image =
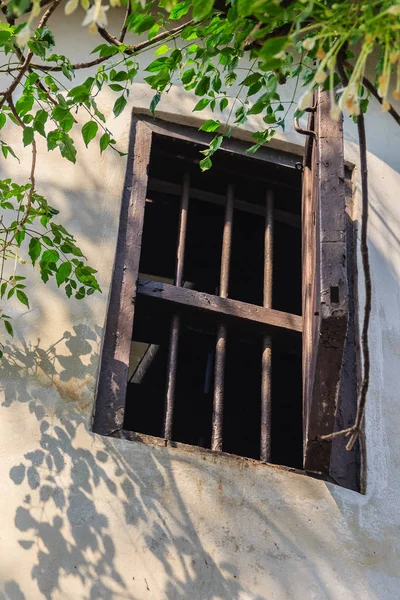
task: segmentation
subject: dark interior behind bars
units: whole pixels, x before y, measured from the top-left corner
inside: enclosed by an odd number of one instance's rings
[[[282,211],[289,219],[274,220],[272,308],[294,314],[301,315],[301,184],[299,174],[294,170],[267,163],[263,165],[250,158],[224,157],[222,152],[216,155],[211,171],[201,174],[198,163],[201,158],[197,145],[159,137],[152,150],[140,263],[140,276],[173,284],[175,279],[177,243],[180,219],[180,198],[167,183],[180,187],[186,173],[190,178],[190,188],[225,196],[228,184],[234,186],[234,198],[263,209],[267,188],[274,191],[275,210]],[[167,375],[168,352],[172,318],[176,310],[153,299],[137,295],[131,363],[126,403],[124,428],[162,438]],[[181,314],[172,428],[172,440],[207,448],[211,448],[215,354],[215,342],[219,324],[217,319],[183,310]],[[227,325],[222,450],[237,455],[260,459],[261,356],[263,348],[263,333],[256,328]],[[271,462],[302,468],[302,408],[301,339],[289,341],[275,337],[272,348],[272,439]],[[225,212],[223,205],[193,197],[189,201],[182,285],[198,291],[219,295],[222,244]],[[265,219],[263,215],[234,208],[229,275],[229,298],[256,305],[263,306],[264,244]]]

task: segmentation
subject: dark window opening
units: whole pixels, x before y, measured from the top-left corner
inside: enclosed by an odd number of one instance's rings
[[[306,138],[302,170],[298,170],[300,156],[266,146],[253,155],[246,153],[247,145],[234,139],[224,139],[223,146],[213,157],[213,169],[201,174],[199,163],[211,137],[191,128],[146,117],[133,118],[115,262],[99,375],[93,430],[99,434],[173,447],[179,442],[305,469],[306,473],[355,490],[360,490],[360,446],[348,453],[344,437],[329,438],[331,433],[352,426],[357,408],[357,379],[359,375],[357,347],[355,236],[352,218],[351,170],[344,165],[342,123],[330,120],[330,94],[318,89],[307,128],[317,134]]]
[[[190,178],[182,285],[185,289],[220,297],[221,264],[228,185],[234,188],[232,235],[229,243],[230,249],[228,298],[238,301],[238,312],[263,306],[265,252],[266,202],[267,189],[274,193],[272,309],[301,316],[301,235],[300,220],[301,202],[300,175],[294,170],[267,163],[261,175],[250,158],[216,156],[213,170],[202,174],[199,170],[199,149],[196,145],[157,137],[152,147],[139,269],[140,281],[151,280],[168,285],[176,285],[177,246],[180,224],[182,183],[185,176]],[[259,460],[260,452],[262,377],[261,360],[265,336],[270,330],[262,325],[200,310],[160,300],[155,289],[153,296],[140,293],[140,285],[135,305],[135,316],[123,427],[127,430],[164,438],[164,412],[168,381],[169,348],[174,314],[180,319],[173,407],[172,440],[206,448],[212,448],[213,408],[215,382],[216,340],[222,322],[225,329],[226,341],[223,396],[222,451]],[[272,392],[271,462],[302,468],[302,402],[301,335],[271,334],[272,350],[271,382]]]

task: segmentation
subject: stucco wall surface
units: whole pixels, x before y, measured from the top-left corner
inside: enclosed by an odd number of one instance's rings
[[[366,420],[367,480],[365,496],[308,477],[237,459],[148,446],[96,436],[90,430],[95,388],[117,232],[126,160],[107,150],[101,158],[95,145],[85,152],[81,139],[78,143],[81,159],[75,167],[41,147],[37,178],[38,189],[60,210],[60,219],[74,233],[89,261],[98,271],[103,294],[80,302],[68,301],[53,283],[42,286],[36,268],[32,274],[31,309],[26,311],[17,302],[7,309],[14,316],[15,337],[6,343],[5,358],[0,364],[1,387],[0,416],[0,600],[113,599],[275,600],[298,599],[396,599],[400,597],[400,452],[398,391],[400,387],[400,204],[400,134],[391,118],[374,105],[367,119],[371,205],[369,239],[373,286],[371,337],[372,370]],[[197,123],[191,112],[196,100],[174,86],[158,106],[162,118]],[[68,18],[77,25],[61,41],[81,60],[100,41],[80,28],[80,15]],[[114,121],[111,110],[114,98],[110,93],[98,98],[121,149],[127,149],[131,111]],[[346,119],[346,159],[354,163],[356,208],[359,203],[359,175],[354,126]],[[2,162],[1,171],[23,181],[28,177],[29,154],[18,147],[21,163]],[[131,92],[130,109],[147,108],[151,94],[139,81]],[[300,153],[303,141],[290,126],[279,143]],[[61,31],[64,15],[54,21],[54,30]],[[362,309],[363,285],[360,267],[359,294]],[[111,28],[118,30],[120,16],[115,14]],[[291,99],[293,88],[288,86],[286,98]]]

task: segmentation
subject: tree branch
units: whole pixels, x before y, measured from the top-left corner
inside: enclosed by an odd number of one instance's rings
[[[124,51],[125,54],[130,55],[134,55],[139,52],[158,44],[160,42],[167,39],[171,39],[176,36],[188,26],[189,26],[196,21],[191,20],[171,30],[159,34],[150,40],[147,40],[134,46],[128,46]],[[89,68],[102,63],[109,59],[109,57],[101,57],[85,63],[78,63],[71,66],[75,70]],[[113,36],[106,30],[98,28],[99,34],[111,44],[118,46],[122,45],[122,42]],[[62,67],[58,66],[51,66],[35,64],[32,64],[32,67],[43,71],[52,72],[62,71]]]
[[[34,53],[30,50],[27,54],[18,74],[12,83],[6,91],[0,94],[3,96],[0,102],[0,110],[6,100],[8,101],[12,98],[12,94],[15,90],[21,81],[31,62]],[[54,0],[50,6],[46,11],[43,16],[38,26],[40,28],[44,27],[50,17],[58,6],[62,0]]]
[[[120,33],[119,40],[121,43],[124,40],[127,32],[127,20],[131,13],[131,2],[127,2],[127,4],[126,11],[122,28]]]
[[[160,42],[166,39],[171,39],[177,35],[187,27],[195,23],[195,19],[193,19],[170,30],[161,33],[151,39],[144,42],[135,46],[128,46],[123,52],[128,55],[132,55],[136,53],[140,46],[140,49],[144,49]],[[118,46],[122,45],[120,40],[115,37],[106,30],[99,27],[98,30],[101,36],[109,43]]]

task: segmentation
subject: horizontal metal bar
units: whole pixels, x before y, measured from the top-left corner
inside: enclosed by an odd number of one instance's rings
[[[153,178],[149,178],[148,191],[159,192],[179,196],[181,193],[181,185]],[[191,188],[190,193],[191,198],[225,206],[225,196],[202,190]],[[301,228],[301,219],[300,215],[296,215],[286,211],[274,209],[274,219],[293,227]],[[234,208],[240,210],[265,217],[266,211],[265,207],[235,199],[234,204]]]
[[[137,290],[139,295],[161,299],[178,306],[186,307],[220,315],[250,323],[254,323],[264,327],[265,331],[291,331],[297,333],[302,333],[302,317],[297,315],[246,303],[228,298],[223,298],[202,292],[183,288],[178,288],[172,285],[148,280],[139,279]]]

